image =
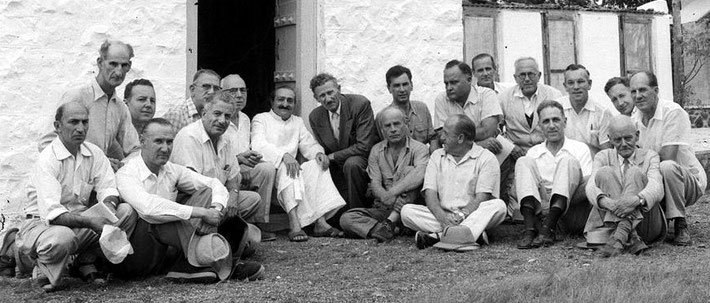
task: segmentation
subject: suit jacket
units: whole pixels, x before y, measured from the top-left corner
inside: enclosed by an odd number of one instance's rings
[[[350,157],[355,156],[368,157],[371,147],[375,143],[376,137],[373,113],[369,100],[364,96],[352,94],[340,94],[341,105],[340,114],[339,140],[336,140],[330,123],[329,111],[322,106],[316,108],[309,114],[309,120],[314,136],[320,145],[324,147],[326,154],[333,154],[335,162],[341,165]]]

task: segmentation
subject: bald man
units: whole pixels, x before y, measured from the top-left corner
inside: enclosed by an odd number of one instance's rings
[[[588,218],[585,228],[585,234],[609,227],[614,229],[606,244],[600,251],[603,257],[615,256],[626,250],[631,253],[637,254],[648,248],[636,232],[635,227],[644,219],[642,213],[651,210],[663,197],[663,184],[659,166],[659,155],[654,151],[637,147],[639,132],[635,124],[629,116],[620,115],[612,118],[609,127],[608,139],[614,148],[600,151],[594,158],[592,173],[586,188],[586,195],[593,207]]]
[[[224,135],[234,145],[232,150],[236,152],[236,156],[239,164],[242,178],[241,185],[241,189],[246,190],[255,191],[260,195],[262,202],[259,206],[254,224],[258,226],[262,231],[262,237],[261,241],[271,241],[276,239],[276,234],[264,231],[269,220],[270,208],[272,196],[272,191],[276,174],[274,166],[262,160],[262,154],[257,151],[251,149],[251,142],[250,138],[251,128],[251,122],[249,117],[242,111],[246,105],[248,89],[244,80],[239,74],[231,74],[221,79],[221,86],[223,90],[233,95],[234,104],[236,108],[236,112],[232,115],[230,124]]]
[[[388,107],[378,114],[378,128],[385,139],[374,145],[369,155],[367,171],[371,181],[369,185],[375,199],[373,208],[357,208],[349,210],[340,217],[340,224],[344,231],[362,238],[375,238],[379,242],[389,242],[395,237],[395,224],[400,223],[400,212],[403,206],[409,203],[421,202],[420,192],[424,179],[424,175],[429,157],[428,148],[422,143],[410,137],[404,112],[397,107]]]

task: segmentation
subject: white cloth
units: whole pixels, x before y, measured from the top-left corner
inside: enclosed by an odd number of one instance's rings
[[[129,161],[116,173],[116,182],[120,196],[135,209],[142,219],[151,224],[156,224],[189,219],[192,212],[193,207],[179,204],[175,202],[179,190],[190,193],[206,188],[212,188],[212,204],[217,204],[226,207],[229,196],[227,189],[222,185],[218,179],[206,177],[187,168],[170,162],[161,167],[157,176],[148,169],[142,157],[138,156]]]
[[[132,247],[125,232],[119,228],[111,225],[104,225],[99,241],[101,249],[107,259],[114,264],[120,264],[126,257],[126,256],[134,252]]]
[[[593,165],[590,151],[587,145],[581,142],[565,137],[565,141],[561,149],[554,155],[546,148],[546,141],[534,146],[527,152],[526,156],[534,159],[541,177],[542,183],[548,191],[552,190],[553,180],[557,164],[564,155],[570,155],[579,162],[582,173],[582,177],[585,179],[591,175]]]
[[[462,221],[460,225],[468,227],[471,231],[474,238],[477,239],[485,230],[493,228],[501,224],[505,219],[507,212],[506,204],[501,199],[493,199],[481,202],[478,208]],[[402,207],[401,214],[401,218],[403,225],[411,229],[427,233],[436,233],[441,232],[445,229],[441,224],[425,205],[407,204]]]
[[[55,138],[40,154],[33,170],[30,174],[30,181],[27,188],[28,199],[25,209],[26,214],[37,215],[48,222],[67,212],[80,212],[89,208],[89,199],[92,191],[96,191],[98,202],[103,202],[107,196],[118,196],[116,185],[115,176],[109,161],[99,147],[89,142],[82,143],[76,156],[71,155],[59,138]]]
[[[223,136],[223,137],[227,138],[232,145],[232,151],[238,155],[251,149],[250,139],[251,127],[251,123],[250,119],[247,115],[240,111],[238,114],[238,125],[235,125],[232,121]]]
[[[253,118],[251,139],[253,150],[261,153],[263,156],[262,160],[273,164],[275,168],[278,168],[285,153],[288,153],[295,158],[299,150],[306,159],[314,159],[317,153],[324,153],[324,149],[320,146],[306,127],[301,117],[292,115],[288,120],[284,121],[272,111],[258,114]]]
[[[579,113],[575,111],[567,95],[556,100],[563,106],[565,116],[567,119],[565,131],[566,137],[585,143],[590,146],[599,149],[601,145],[609,142],[608,133],[608,127],[613,115],[611,111],[601,105],[590,97],[585,105]]]
[[[236,153],[232,150],[233,146],[227,137],[222,136],[217,143],[217,150],[216,152],[212,141],[205,130],[202,120],[200,119],[186,126],[179,131],[174,140],[173,145],[173,151],[171,155],[170,161],[176,164],[192,169],[205,176],[216,178],[224,185],[228,180],[233,180],[240,177],[240,168],[236,157]]]

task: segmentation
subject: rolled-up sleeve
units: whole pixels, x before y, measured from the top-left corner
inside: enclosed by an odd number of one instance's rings
[[[121,197],[135,209],[142,219],[152,224],[157,224],[190,219],[193,207],[180,204],[162,197],[156,194],[151,194],[145,189],[139,176],[130,172],[130,167],[125,167],[118,171],[116,178],[117,187]]]
[[[208,188],[212,189],[212,204],[219,204],[226,208],[229,195],[229,193],[226,187],[216,178],[210,178],[178,165],[174,165],[175,171],[177,174],[177,188],[182,191],[187,192],[192,192],[203,189]]]

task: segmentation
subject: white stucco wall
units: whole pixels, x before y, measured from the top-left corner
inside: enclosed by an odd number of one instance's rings
[[[132,71],[127,75],[125,83],[137,78],[147,78],[155,84],[158,103],[157,116],[171,105],[185,97],[186,44],[186,2],[182,0],[144,1],[118,0],[107,1],[59,0],[0,0],[0,104],[0,143],[0,212],[9,216],[21,209],[27,172],[37,156],[36,140],[44,130],[49,129],[57,101],[66,89],[84,83],[95,76],[99,45],[107,38],[122,40],[133,45],[135,53]],[[123,85],[117,89],[119,97],[123,95]]]
[[[319,50],[318,67],[319,72],[328,72],[340,79],[343,92],[362,94],[371,100],[375,113],[391,103],[392,98],[386,88],[385,72],[392,66],[400,64],[412,69],[414,89],[411,99],[425,101],[433,112],[433,102],[436,95],[444,90],[443,81],[443,67],[451,59],[463,60],[463,39],[462,6],[460,0],[433,0],[429,1],[407,0],[324,0],[320,14],[323,19],[320,35],[322,50]]]

